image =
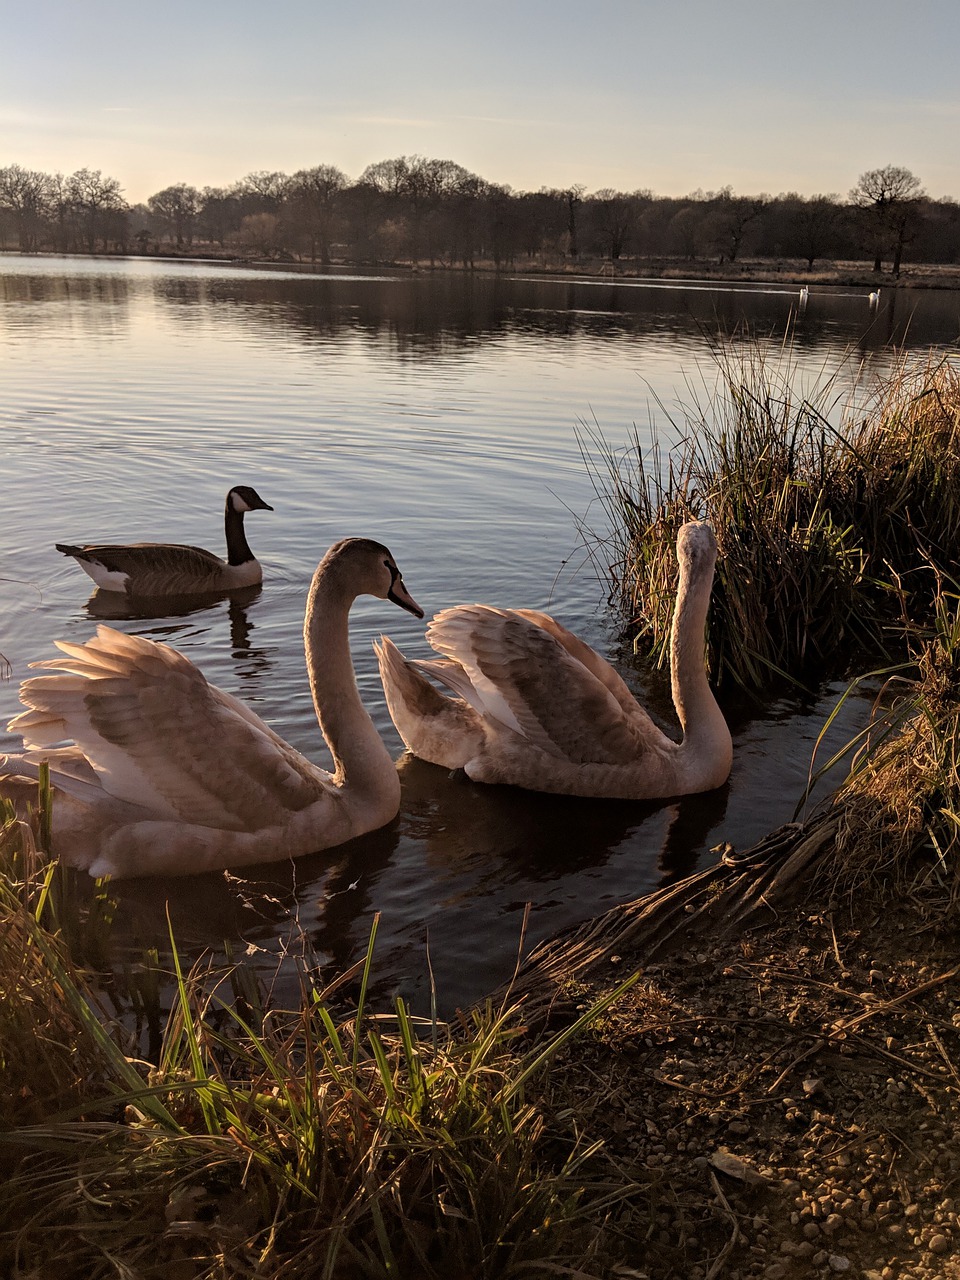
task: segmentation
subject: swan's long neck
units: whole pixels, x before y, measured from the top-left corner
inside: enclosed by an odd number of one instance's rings
[[[306,661],[315,709],[324,737],[333,755],[335,766],[334,781],[352,795],[374,795],[392,809],[391,818],[399,805],[400,783],[396,768],[360,698],[349,646],[348,617],[355,595],[333,566],[321,563],[314,576],[308,598],[304,627]]]
[[[706,789],[721,784],[728,776],[732,758],[732,744],[728,727],[708,682],[705,660],[705,631],[713,578],[713,561],[702,561],[693,566],[685,559],[681,566],[671,637],[671,677],[673,701],[683,732],[680,752],[687,768]]]
[[[244,513],[234,509],[231,501],[228,496],[225,511],[225,530],[227,553],[227,562],[231,565],[237,566],[255,559],[250,549],[245,536],[244,525]]]

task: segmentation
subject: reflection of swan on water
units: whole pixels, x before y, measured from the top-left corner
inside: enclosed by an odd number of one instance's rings
[[[718,543],[708,523],[689,522],[678,532],[677,551],[680,569],[671,640],[672,691],[684,738],[678,744],[658,729],[608,662],[545,614],[468,604],[440,612],[428,626],[428,640],[444,657],[440,661],[408,662],[387,637],[382,638],[377,650],[388,706],[401,737],[415,755],[448,768],[463,768],[474,781],[512,784],[534,790],[574,795],[632,799],[661,798],[713,789],[727,780],[733,758],[730,732],[708,684],[704,659],[704,634]],[[430,673],[460,697],[443,697],[420,671]]]
[[[226,561],[200,547],[160,543],[141,543],[122,545],[88,545],[56,544],[57,550],[74,558],[83,570],[104,590],[142,596],[179,595],[216,592],[249,587],[262,581],[262,568],[250,549],[245,537],[243,519],[248,510],[274,510],[250,486],[235,486],[226,495],[224,520],[227,555]]]
[[[809,299],[809,288],[805,286],[800,289],[799,298],[799,305],[801,309],[806,307]]]
[[[349,649],[348,613],[360,593],[388,599],[422,618],[387,548],[363,538],[335,543],[316,570],[308,598],[304,628],[307,665],[316,712],[337,767],[333,776],[310,763],[236,698],[213,687],[190,661],[169,647],[102,627],[87,644],[57,643],[68,657],[37,664],[71,673],[30,679],[21,684],[21,699],[28,708],[9,727],[24,734],[26,757],[8,757],[0,766],[0,793],[22,802],[35,799],[38,761],[49,758],[55,792],[52,852],[98,876],[185,874],[285,859],[333,846],[388,823],[398,812],[401,791],[396,768],[360,698]],[[69,738],[75,746],[55,748]]]

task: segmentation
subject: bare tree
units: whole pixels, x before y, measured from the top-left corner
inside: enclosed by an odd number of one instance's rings
[[[255,171],[246,175],[237,185],[238,192],[259,207],[247,211],[277,213],[282,205],[291,186],[291,180],[287,174],[275,171]]]
[[[16,164],[0,169],[0,208],[11,212],[16,223],[20,252],[35,252],[40,246],[52,208],[53,182],[50,176],[44,173],[25,169]]]
[[[628,195],[607,188],[598,191],[588,199],[587,206],[595,227],[596,238],[600,243],[604,256],[608,256],[611,262],[619,260],[633,231],[636,221],[637,201]]]
[[[241,201],[235,190],[231,191],[221,188],[205,187],[200,195],[200,206],[197,219],[198,234],[204,239],[223,248],[229,236],[239,229],[242,218]]]
[[[714,216],[712,220],[715,234],[722,257],[725,248],[731,263],[735,262],[741,250],[748,226],[762,215],[770,203],[769,197],[762,195],[755,197],[734,196],[732,188],[728,186],[722,189],[714,199]]]
[[[899,275],[904,247],[915,230],[921,201],[924,195],[919,179],[907,169],[899,166],[888,165],[882,168],[868,171],[861,175],[849,196],[851,203],[863,212],[864,224],[871,236],[874,256],[873,271],[882,272],[884,253],[890,252],[893,259],[892,274]]]
[[[185,240],[188,245],[192,242],[196,217],[201,207],[201,197],[194,187],[183,184],[175,184],[147,198],[147,205],[151,213],[175,240],[177,248],[182,248]]]
[[[806,200],[798,200],[793,215],[793,230],[800,253],[806,260],[808,269],[812,270],[815,260],[826,255],[836,237],[837,228],[840,217],[839,198],[835,195],[821,195],[817,194]]]
[[[564,195],[566,200],[568,217],[568,234],[569,238],[568,249],[570,256],[577,260],[579,256],[579,251],[577,217],[577,211],[581,203],[585,189],[583,185],[577,184],[565,190]]]
[[[295,224],[303,227],[309,240],[311,261],[316,261],[318,254],[322,264],[327,265],[331,262],[330,247],[336,197],[347,187],[347,177],[333,165],[318,165],[311,169],[297,171],[290,181],[290,196]]]
[[[89,251],[95,254],[99,240],[105,251],[109,246],[109,241],[124,238],[117,215],[125,213],[127,206],[122,196],[120,184],[116,179],[102,176],[100,170],[80,169],[70,176],[66,183],[66,195],[76,222],[78,234]]]
[[[436,228],[441,219],[441,208],[448,198],[462,192],[470,183],[479,181],[463,167],[452,161],[414,155],[381,161],[367,167],[361,176],[358,186],[370,188],[381,196],[384,202],[384,210],[395,228],[403,225],[406,229],[406,252],[411,261],[418,262],[426,248],[432,266],[437,254]]]

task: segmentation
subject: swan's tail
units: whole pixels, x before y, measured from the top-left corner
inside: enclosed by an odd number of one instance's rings
[[[385,635],[374,644],[388,708],[395,725],[407,748],[420,758],[450,769],[461,768],[478,753],[484,741],[484,732],[477,712],[461,698],[451,698],[442,694],[421,674],[421,670],[428,670],[455,692],[460,692],[461,682],[451,677],[454,664],[443,662],[408,662],[394,643]]]

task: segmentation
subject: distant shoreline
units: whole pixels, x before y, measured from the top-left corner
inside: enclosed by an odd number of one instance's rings
[[[879,289],[960,289],[960,264],[907,264],[898,276],[874,272],[866,262],[825,260],[811,269],[794,259],[768,259],[748,258],[730,263],[701,259],[625,258],[613,263],[608,260],[586,258],[504,264],[480,261],[469,267],[439,263],[399,261],[365,261],[336,257],[328,264],[283,257],[265,258],[242,255],[205,246],[195,252],[60,254],[47,251],[26,255],[17,250],[0,249],[0,256],[129,258],[164,261],[214,261],[256,268],[284,269],[310,274],[322,274],[334,271],[391,271],[414,275],[449,274],[487,274],[604,279],[612,282],[645,280],[682,281],[696,280],[732,284],[793,284],[807,288],[839,286]]]

